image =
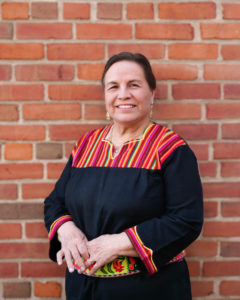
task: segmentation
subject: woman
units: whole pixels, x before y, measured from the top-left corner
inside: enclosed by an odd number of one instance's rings
[[[97,299],[111,300],[116,299],[150,299],[187,300],[191,299],[191,293],[188,269],[184,259],[185,253],[184,249],[197,238],[201,230],[203,218],[201,184],[196,160],[194,155],[184,140],[171,130],[151,121],[151,114],[156,86],[156,81],[149,62],[143,55],[124,52],[110,58],[106,64],[102,78],[107,115],[112,119],[112,124],[89,132],[82,136],[74,149],[64,170],[53,191],[45,201],[45,222],[49,233],[51,258],[61,264],[64,256],[67,264],[66,281],[66,294],[68,300]]]

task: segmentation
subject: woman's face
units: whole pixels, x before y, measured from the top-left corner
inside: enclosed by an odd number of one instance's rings
[[[149,119],[149,114],[154,98],[154,91],[151,90],[145,78],[143,68],[138,64],[131,61],[121,61],[113,64],[106,73],[104,81],[105,86],[104,90],[105,94],[105,99],[106,109],[109,113],[113,121],[123,125],[131,123],[136,124],[136,122],[147,122]]]

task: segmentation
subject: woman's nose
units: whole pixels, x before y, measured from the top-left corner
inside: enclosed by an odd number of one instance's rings
[[[129,91],[127,87],[121,87],[119,90],[118,99],[124,100],[125,99],[129,99],[130,95]]]

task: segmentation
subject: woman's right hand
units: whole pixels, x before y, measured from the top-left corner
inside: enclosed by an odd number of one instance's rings
[[[59,227],[58,232],[58,238],[61,243],[61,250],[57,252],[57,261],[59,265],[61,265],[64,257],[65,257],[66,262],[69,272],[74,272],[74,267],[72,259],[74,259],[80,268],[82,273],[86,268],[82,259],[87,260],[89,257],[87,246],[88,240],[84,234],[72,221],[68,221]]]

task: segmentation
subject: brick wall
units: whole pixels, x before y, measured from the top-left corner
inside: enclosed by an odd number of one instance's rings
[[[0,9],[0,181],[0,298],[31,299],[64,299],[64,270],[48,260],[48,242],[43,223],[43,199],[49,193],[58,177],[75,142],[84,131],[106,124],[103,98],[99,81],[103,66],[109,56],[123,50],[143,53],[150,59],[158,81],[158,87],[154,110],[154,119],[172,128],[188,140],[197,156],[203,183],[205,207],[205,225],[200,239],[188,249],[188,260],[191,276],[194,299],[240,299],[240,140],[240,83],[240,5],[239,1],[218,0],[194,1],[129,1],[63,0],[47,2],[30,0],[19,2],[1,0]]]

